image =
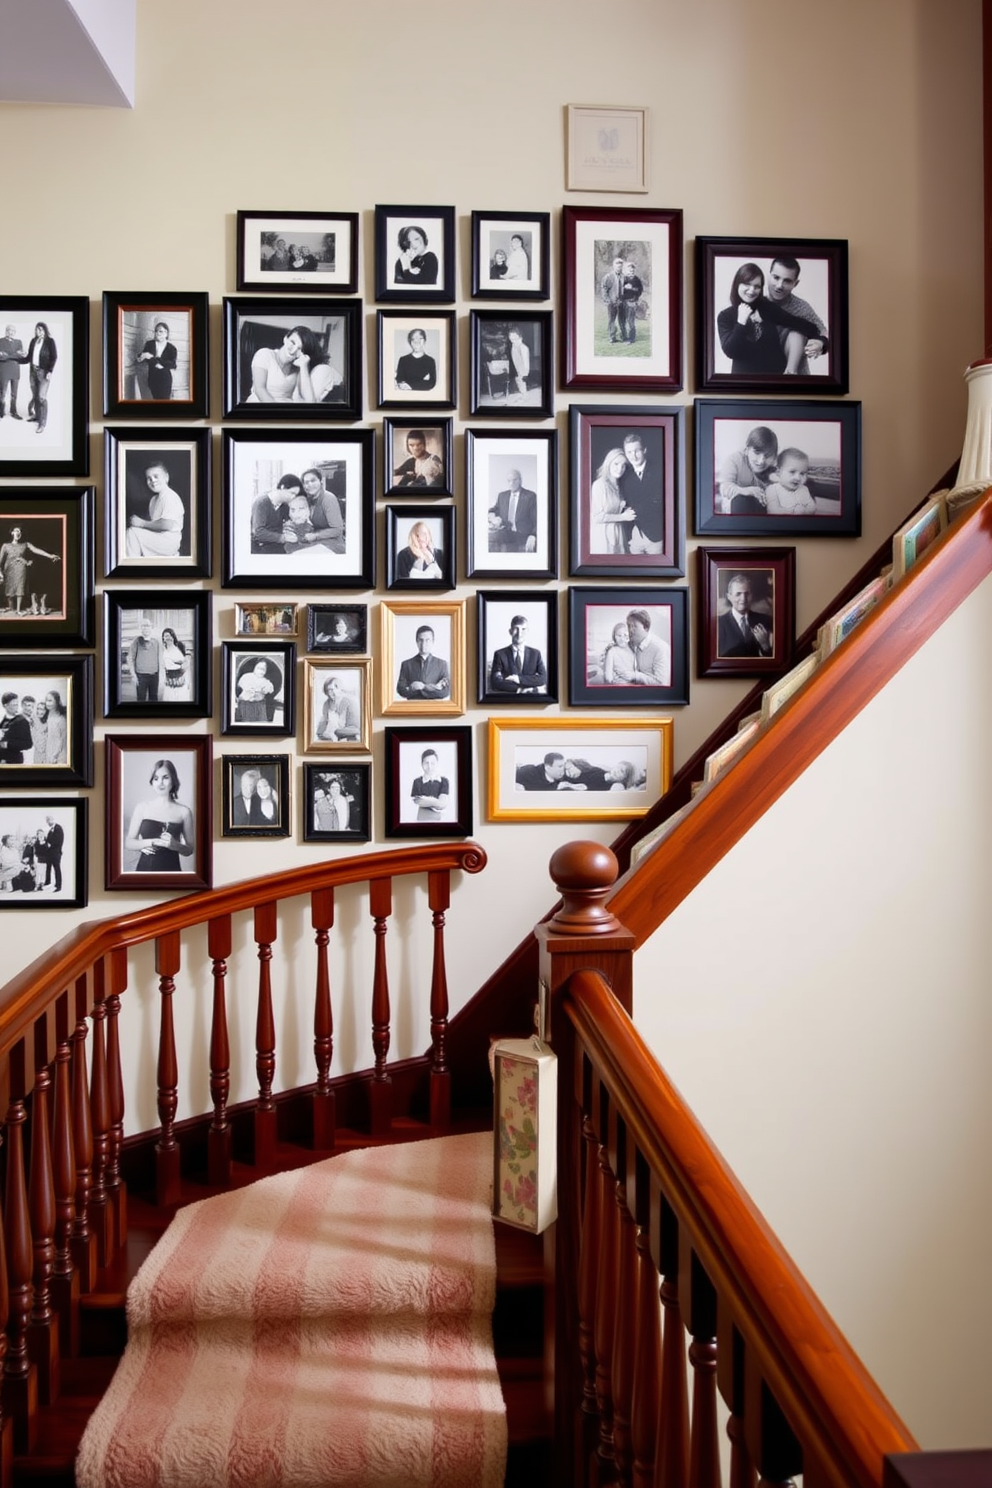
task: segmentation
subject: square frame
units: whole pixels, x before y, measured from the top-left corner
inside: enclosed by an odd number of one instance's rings
[[[469,725],[413,728],[387,726],[384,731],[385,795],[384,835],[388,838],[441,838],[470,836],[473,830],[472,731]],[[438,775],[426,777],[434,784],[450,783],[444,806],[431,806],[431,799],[442,801],[441,789],[415,795],[415,787],[425,781],[423,754],[430,749],[438,759]],[[453,774],[454,790],[449,787]]]
[[[375,236],[375,299],[383,303],[419,301],[436,304],[447,304],[455,301],[455,210],[453,206],[376,205],[374,218]],[[422,251],[406,239],[407,232],[419,232],[424,242]]]
[[[543,706],[558,701],[558,594],[540,591],[480,590],[477,594],[477,698],[481,705],[524,705]],[[522,666],[518,671],[513,656],[514,644],[520,645]],[[526,631],[516,634],[513,621],[518,618],[526,621]],[[507,635],[511,637],[509,646],[504,642]]]
[[[386,417],[383,421],[383,495],[387,498],[412,496],[420,500],[438,497],[454,497],[452,419],[397,419]],[[417,450],[423,444],[423,454],[416,454],[410,447],[412,439]]]
[[[471,309],[469,316],[470,353],[470,411],[473,416],[500,418],[550,418],[554,412],[553,312],[549,310],[518,311],[509,309],[497,311]]]
[[[104,886],[108,890],[135,890],[206,889],[212,887],[212,739],[210,735],[180,734],[150,736],[131,733],[105,737],[106,837]],[[160,765],[171,767],[171,779],[179,781],[165,800],[151,794],[151,780]],[[143,810],[165,811],[162,837],[171,823],[169,844],[159,842],[147,828],[159,824],[158,817],[143,816]],[[149,844],[144,848],[127,846],[131,829],[136,830],[131,842]],[[189,858],[190,868],[173,866]],[[138,868],[141,857],[147,858],[148,867]]]
[[[290,641],[226,641],[221,643],[222,734],[229,736],[255,736],[288,737],[295,733],[295,686],[296,644]],[[255,672],[263,659],[267,664],[258,684],[246,682],[248,674]]]
[[[313,653],[335,655],[363,655],[368,653],[368,606],[363,604],[312,604],[307,607],[307,651]]]
[[[222,803],[221,836],[225,838],[281,838],[289,836],[291,831],[289,755],[225,754],[220,759],[222,775]],[[257,771],[250,794],[246,798],[241,787],[242,776]],[[258,795],[258,785],[263,781],[268,785],[268,791],[264,797]],[[270,818],[266,813],[269,808],[273,813]]]
[[[104,715],[109,718],[200,718],[212,716],[211,678],[213,646],[210,591],[141,588],[133,590],[104,590],[103,601]],[[148,640],[155,646],[155,653],[143,656]],[[144,637],[144,620],[150,621],[151,635]],[[163,638],[171,631],[171,643]],[[154,662],[154,674],[148,663]]]
[[[355,293],[358,281],[359,222],[357,213],[291,212],[238,210],[236,222],[236,286],[239,291],[267,293],[300,290],[344,294]],[[285,266],[276,245],[266,239],[289,237],[292,232],[299,239],[315,239],[302,244],[306,249],[306,262],[298,262],[287,252]],[[266,247],[275,250],[267,254]]]
[[[22,611],[0,608],[0,647],[17,646],[33,649],[94,645],[94,552],[95,548],[94,487],[79,488],[49,487],[18,489],[6,486],[0,490],[0,561],[6,577],[0,579],[4,595],[0,605],[9,606],[21,587]],[[30,575],[22,562],[20,576],[10,563],[10,553],[3,553],[18,529],[21,543],[33,549],[35,557],[58,565],[39,575],[48,581],[43,592],[38,584],[31,588]]]
[[[713,548],[697,547],[698,583],[698,676],[759,677],[768,673],[780,673],[790,664],[795,638],[795,548]],[[748,619],[747,634],[735,619],[727,597],[732,579],[741,574],[747,578],[755,608],[744,611]]]
[[[371,840],[372,811],[371,780],[372,766],[370,762],[349,761],[339,765],[334,762],[303,763],[302,821],[302,837],[304,842],[367,842]],[[335,778],[338,782],[347,810],[347,826],[334,827],[329,824],[331,819],[325,800],[330,794],[330,784]]]
[[[211,429],[207,428],[104,428],[105,507],[105,577],[210,578],[212,571],[212,486]],[[148,486],[145,473],[162,466],[168,477],[165,491]],[[183,507],[177,550],[170,554],[178,511],[176,501]],[[171,527],[152,528],[152,521],[171,522]],[[158,515],[150,517],[151,505],[157,504]],[[140,552],[127,552],[129,544]]]
[[[569,664],[569,699],[571,706],[654,707],[682,706],[689,703],[688,588],[616,588],[571,586],[568,591]],[[635,654],[632,611],[649,617],[639,652]],[[627,626],[630,617],[630,643],[617,642],[617,626]]]
[[[16,420],[5,418],[0,424],[0,477],[15,476],[49,477],[89,474],[88,414],[89,410],[89,299],[84,296],[33,296],[1,295],[0,317],[5,333],[0,343],[0,366],[4,370],[2,406],[8,407],[8,385],[14,386],[13,398],[26,409]],[[46,420],[43,431],[46,437],[38,442],[36,421],[28,415],[34,400],[30,364],[38,324],[45,325],[49,352],[39,351],[38,385],[45,392]],[[41,384],[41,360],[49,361],[45,383]],[[11,362],[17,365],[16,377],[6,375]],[[7,325],[15,326],[15,337],[6,337]],[[21,389],[21,368],[26,369]],[[68,393],[62,391],[68,377]]]
[[[384,714],[460,715],[465,712],[465,600],[384,601],[380,601],[380,711]],[[416,633],[425,626],[434,632],[435,643],[440,632],[440,646],[448,650],[448,656],[434,654],[433,645],[425,660]]]
[[[223,418],[319,422],[359,420],[363,410],[362,356],[362,302],[358,299],[223,298],[224,344]],[[310,333],[300,351],[310,357],[304,376],[285,343],[298,327]]]
[[[596,105],[566,105],[566,191],[648,192],[647,107]]]
[[[304,730],[302,747],[304,753],[370,753],[372,737],[371,660],[347,660],[304,660]],[[336,683],[337,693],[333,698],[327,690],[332,683]]]
[[[15,870],[13,864],[0,864],[0,910],[84,908],[88,904],[87,845],[88,800],[38,797],[12,797],[0,801],[0,836],[15,835],[23,840],[21,865]],[[44,845],[36,845],[38,831],[46,832]],[[30,842],[33,826],[35,843]]]
[[[103,292],[103,416],[158,419],[207,418],[209,410],[208,292]],[[168,332],[163,343],[157,340],[157,324],[164,324]]]
[[[550,291],[549,267],[550,255],[550,214],[546,212],[473,211],[471,215],[471,249],[472,253],[471,290],[472,298],[532,301],[548,300]],[[496,254],[502,254],[502,263],[497,263]],[[514,239],[519,239],[519,246],[514,247]]]
[[[12,655],[5,652],[0,657],[0,693],[17,692],[17,711],[8,715],[6,706],[0,707],[0,785],[5,789],[21,786],[39,789],[89,787],[93,784],[93,736],[94,714],[93,694],[94,656],[50,655]],[[37,719],[38,702],[54,691],[61,708],[51,708],[45,721]],[[31,715],[24,715],[22,701],[28,687],[35,702]],[[45,759],[36,763],[33,755],[43,746]],[[33,758],[26,763],[22,755],[30,750]]]
[[[454,589],[456,580],[456,511],[453,505],[420,506],[387,504],[384,510],[386,537],[386,588],[392,590],[426,590],[440,591]],[[430,542],[422,541],[425,528],[430,532]]]
[[[274,601],[270,603],[236,603],[234,607],[234,634],[236,638],[257,638],[261,636],[296,636],[298,632],[300,606],[296,603]]]
[[[672,775],[673,720],[665,717],[648,720],[578,719],[548,716],[540,718],[490,718],[488,726],[488,775],[487,820],[528,821],[627,820],[643,816],[670,787]],[[517,782],[518,766],[541,766],[546,752],[565,758],[570,749],[584,765],[593,767],[584,783],[578,776],[560,790],[558,780],[547,789]],[[626,761],[638,771],[643,762],[644,781],[616,791],[602,781],[603,772]]]
[[[569,415],[570,519],[570,576],[675,578],[685,576],[685,419],[683,407],[651,411],[643,406],[571,405]],[[626,438],[639,435],[646,458],[639,476],[629,459],[618,481],[612,481],[604,465],[615,450],[623,454]],[[593,520],[616,506],[618,515],[615,521]],[[643,514],[640,520],[627,521],[628,513]]]
[[[465,433],[467,507],[467,577],[479,579],[555,579],[558,574],[557,472],[558,468],[558,435],[556,430],[513,429],[491,430],[467,429]],[[524,500],[522,524],[517,527],[520,499],[510,521],[511,481],[514,471],[521,476],[520,497]]]
[[[377,377],[377,407],[384,409],[452,409],[456,407],[457,363],[456,312],[449,310],[435,310],[425,315],[415,309],[377,310],[376,317],[378,358]],[[415,351],[413,338],[418,332],[423,339],[420,353]],[[392,350],[386,346],[391,327]]]

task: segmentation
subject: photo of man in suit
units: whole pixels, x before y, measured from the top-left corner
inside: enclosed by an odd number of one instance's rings
[[[46,865],[45,888],[48,888],[54,875],[54,892],[59,893],[62,888],[62,872],[61,865],[64,847],[64,830],[52,815],[46,815],[47,824],[45,861]]]
[[[718,616],[717,637],[717,655],[722,658],[769,657],[773,651],[772,617],[752,610],[752,582],[747,573],[736,573],[728,581],[725,598],[730,609]]]
[[[491,690],[515,695],[545,692],[547,687],[547,670],[540,649],[524,645],[529,622],[524,615],[514,615],[510,623],[511,645],[496,650],[492,662],[490,677]]]
[[[629,553],[662,554],[664,545],[663,473],[659,463],[649,459],[642,434],[633,431],[624,437],[623,451],[628,464],[619,478],[618,489],[625,506],[636,512],[636,519],[631,525],[629,539]]]
[[[433,655],[435,636],[433,628],[425,623],[416,630],[417,654],[401,663],[396,689],[401,697],[410,701],[439,701],[450,697],[451,685],[448,661]]]
[[[495,502],[488,510],[488,544],[490,552],[535,552],[537,548],[537,493],[523,487],[520,470],[513,468],[507,473],[507,489],[500,491]]]

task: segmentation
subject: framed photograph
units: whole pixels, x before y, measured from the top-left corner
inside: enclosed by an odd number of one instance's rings
[[[893,549],[892,581],[896,582],[913,568],[927,549],[940,535],[948,525],[947,503],[941,495],[927,503],[911,517],[893,537]]]
[[[383,302],[391,302],[420,300],[433,304],[452,303],[455,298],[455,207],[376,205],[375,210],[375,298]]]
[[[280,636],[296,636],[298,627],[298,604],[292,603],[252,604],[235,604],[234,611],[235,616],[234,633],[239,637]]]
[[[564,388],[569,389],[624,390],[653,393],[673,393],[682,389],[682,261],[683,219],[681,210],[618,208],[609,213],[593,208],[563,207],[564,300]]]
[[[186,578],[210,577],[212,570],[211,430],[207,428],[104,428],[106,506],[105,511],[105,577]]]
[[[239,210],[237,214],[237,288],[241,291],[254,291],[265,294],[279,290],[313,292],[353,293],[357,290],[359,226],[357,213],[294,212],[290,213]]]
[[[8,487],[0,490],[0,647],[51,648],[94,645],[94,487],[71,489],[62,487],[18,489]]]
[[[456,407],[456,316],[454,311],[435,311],[429,314],[409,310],[377,311],[378,353],[378,407],[383,408],[406,408],[447,409]]]
[[[891,566],[887,571],[872,579],[847,605],[820,628],[817,639],[817,655],[821,662],[844,640],[884,597],[891,586],[892,574]]]
[[[368,653],[368,609],[366,605],[348,604],[318,604],[307,606],[307,648],[308,652],[346,655],[362,655]]]
[[[715,399],[696,401],[696,473],[695,528],[697,535],[726,537],[817,536],[860,536],[861,527],[861,404],[853,401],[801,402]]]
[[[557,537],[557,431],[532,430],[485,431],[469,429],[465,433],[468,519],[467,572],[469,578],[556,578],[558,570]]]
[[[255,430],[223,432],[224,496],[224,587],[289,588],[372,588],[375,582],[374,465],[374,432],[370,429],[346,431]]]
[[[303,767],[302,840],[312,842],[367,842],[371,840],[372,804],[370,763],[316,764],[304,762]]]
[[[371,749],[371,660],[339,661],[335,660],[304,661],[304,684],[305,702],[303,747],[305,752],[368,753]]]
[[[646,588],[594,588],[575,586],[568,589],[569,625],[570,702],[573,706],[666,707],[689,703],[688,651],[688,589]]]
[[[735,675],[749,678],[783,670],[791,658],[795,635],[795,579],[796,553],[794,548],[697,548],[699,591],[698,675],[703,676]]]
[[[473,211],[471,219],[472,267],[472,295],[476,298],[527,300],[545,300],[549,298],[550,213],[489,212]]]
[[[488,820],[624,820],[643,816],[671,783],[673,721],[667,717],[639,720],[586,719],[578,721],[568,717],[518,718],[490,718],[488,728]]]
[[[386,497],[413,496],[419,498],[454,497],[452,419],[420,420],[401,420],[385,418],[383,422],[384,447],[383,460],[383,493]]]
[[[558,700],[557,592],[495,590],[477,592],[478,700],[480,704],[513,704],[542,706]]]
[[[570,575],[597,577],[682,577],[685,571],[684,462],[684,409],[649,410],[641,406],[571,406],[570,411]]]
[[[699,237],[696,241],[697,267],[697,380],[700,388],[781,391],[791,395],[848,392],[848,245],[846,240]]]
[[[286,737],[295,733],[295,677],[296,647],[293,642],[234,642],[221,643],[222,734]]]
[[[470,315],[470,408],[472,415],[531,418],[549,417],[553,414],[554,384],[552,328],[552,311],[533,311],[529,313],[471,310]]]
[[[225,344],[223,417],[230,418],[303,421],[354,421],[362,417],[362,302],[357,299],[258,299],[225,297],[223,304]]]
[[[88,414],[89,406],[89,301],[85,296],[47,297],[0,295],[0,436],[0,476],[37,476],[86,475],[89,470]]]
[[[466,837],[473,831],[471,729],[467,726],[412,728],[386,726],[384,731],[385,761],[385,837],[390,838]]]
[[[16,797],[0,802],[0,909],[82,908],[87,906],[87,823],[88,803],[86,799],[68,800],[43,797]]]
[[[209,410],[208,298],[207,292],[109,292],[103,294],[104,380],[104,417],[136,417],[157,419],[206,418]]]
[[[38,656],[0,655],[0,788],[90,787],[93,783],[93,656]]]
[[[380,709],[383,714],[407,714],[456,715],[465,712],[465,601],[385,601],[380,602]]]
[[[132,733],[105,737],[106,785],[106,889],[192,890],[212,887],[211,736],[186,733],[151,738]]]
[[[212,711],[211,670],[213,643],[210,591],[136,589],[104,591],[104,712],[107,717],[209,717]]]
[[[289,755],[226,755],[221,758],[222,778],[222,817],[221,836],[226,837],[285,837],[290,835]]]
[[[567,141],[566,190],[644,192],[648,191],[646,129],[648,110],[644,107],[567,105]]]
[[[387,589],[408,589],[449,590],[455,587],[455,560],[456,518],[454,505],[439,506],[387,505],[385,509],[387,568]]]

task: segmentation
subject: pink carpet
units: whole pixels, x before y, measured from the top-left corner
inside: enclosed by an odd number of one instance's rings
[[[399,1488],[498,1488],[504,1481],[507,1427],[490,1334],[495,1289],[495,1251],[490,1211],[491,1135],[483,1133],[356,1151],[184,1208],[134,1279],[128,1294],[129,1343],[110,1387],[86,1429],[76,1466],[78,1488]]]

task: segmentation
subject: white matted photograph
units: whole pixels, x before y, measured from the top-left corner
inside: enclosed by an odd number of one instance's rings
[[[472,216],[472,295],[477,298],[512,298],[528,300],[547,299],[549,291],[548,274],[550,219],[549,213],[522,213],[473,211]]]
[[[465,601],[400,601],[380,603],[380,709],[385,714],[462,714],[465,709]]]
[[[463,837],[471,834],[473,821],[471,729],[465,725],[440,728],[387,727],[384,732],[385,766],[385,836],[390,837]]]
[[[380,205],[375,207],[375,280],[377,301],[422,300],[434,303],[445,303],[453,301],[455,283],[454,208],[417,205]]]
[[[368,752],[371,747],[371,724],[370,661],[340,662],[307,660],[304,664],[304,684],[305,714],[303,747],[306,752]]]
[[[237,217],[237,289],[267,292],[280,289],[304,288],[309,291],[353,292],[357,286],[358,213],[323,213],[315,212],[287,213],[239,211]]]
[[[556,499],[557,433],[525,430],[518,433],[470,430],[466,431],[466,459],[468,482],[468,577],[555,577],[557,573],[557,504]]]
[[[628,819],[646,814],[652,803],[667,790],[671,782],[673,721],[667,717],[642,721],[594,719],[579,722],[567,717],[489,719],[489,765],[488,820],[537,820]]]
[[[88,303],[84,297],[38,298],[14,296],[0,298],[0,421],[0,475],[86,474],[88,468],[87,419],[88,405]]]

